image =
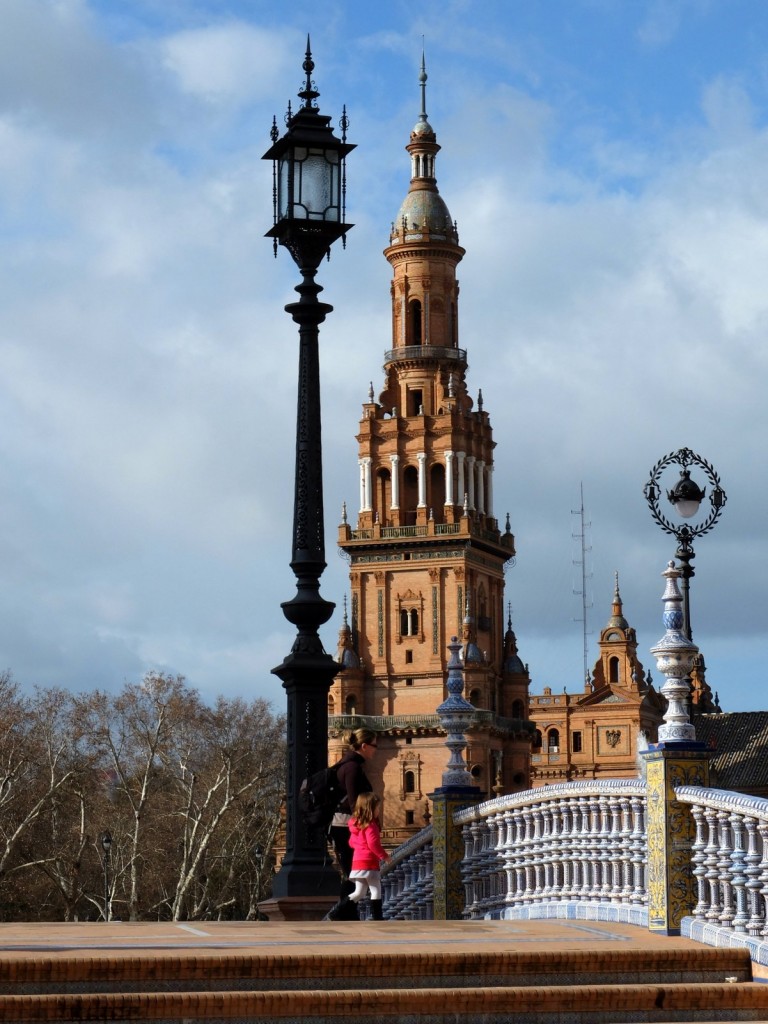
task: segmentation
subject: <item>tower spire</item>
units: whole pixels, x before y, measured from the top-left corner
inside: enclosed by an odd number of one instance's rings
[[[421,109],[419,121],[428,125],[426,106],[426,84],[428,78],[425,65],[425,53],[423,44],[422,49],[422,57],[419,78],[421,94]]]

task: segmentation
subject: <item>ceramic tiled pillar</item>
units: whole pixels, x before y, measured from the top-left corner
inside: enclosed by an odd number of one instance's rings
[[[693,742],[689,744],[660,744],[643,753],[648,791],[646,828],[647,834],[647,856],[648,926],[650,931],[673,935],[680,934],[681,919],[691,913],[697,902],[697,881],[692,872],[691,851],[697,833],[690,806],[676,801],[674,788],[682,786],[709,786],[709,759],[703,744]]]
[[[692,848],[696,834],[695,823],[689,806],[676,801],[675,788],[682,786],[707,786],[709,782],[708,756],[705,745],[696,741],[694,725],[688,719],[686,699],[690,691],[690,673],[697,648],[683,630],[682,598],[678,585],[680,572],[671,561],[663,574],[667,581],[663,597],[665,634],[651,650],[666,681],[661,691],[668,701],[664,724],[659,728],[659,742],[642,755],[646,763],[647,801],[647,877],[649,930],[669,934],[679,934],[682,917],[691,913],[698,899],[697,883],[692,873]]]
[[[475,787],[443,787],[428,795],[432,806],[433,848],[433,916],[435,920],[462,920],[465,903],[465,894],[462,881],[461,866],[464,854],[464,845],[461,826],[454,825],[453,816],[458,811],[479,802],[479,790]]]

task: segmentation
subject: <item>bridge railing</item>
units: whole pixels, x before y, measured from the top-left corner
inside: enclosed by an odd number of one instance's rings
[[[698,900],[692,914],[696,925],[725,928],[735,933],[764,940],[768,938],[768,800],[727,791],[683,785],[675,790],[677,801],[690,805],[697,832],[692,848],[692,871],[697,881]]]
[[[564,783],[501,797],[456,812],[453,825],[461,828],[463,843],[464,918],[502,917],[509,908],[548,902],[589,902],[643,906],[647,904],[646,785],[638,779]],[[383,896],[386,915],[391,918],[431,919],[433,891],[432,829],[431,825],[397,850],[383,872]]]
[[[508,908],[556,901],[613,903],[642,905],[647,902],[646,871],[647,862],[645,813],[646,787],[640,780],[607,780],[598,782],[563,783],[492,800],[457,813],[453,821],[462,827],[464,843],[462,874],[465,890],[465,918],[501,917]]]
[[[387,917],[405,920],[433,920],[433,860],[432,825],[423,829],[394,852],[382,871],[382,898]]]

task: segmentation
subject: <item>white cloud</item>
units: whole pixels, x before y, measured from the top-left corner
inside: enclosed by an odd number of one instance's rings
[[[0,551],[5,597],[0,605],[0,651],[22,681],[112,686],[152,665],[184,673],[205,692],[283,693],[269,672],[289,651],[293,638],[278,606],[296,590],[289,567],[297,329],[281,307],[294,299],[297,271],[284,251],[275,262],[263,234],[271,219],[271,170],[261,162],[272,114],[300,87],[305,35],[262,19],[197,19],[169,36],[148,32],[129,43],[111,41],[87,4],[9,1],[0,52],[0,457]],[[520,89],[500,56],[505,39],[474,52],[458,5],[446,30],[450,51],[433,50],[428,108],[440,142],[438,181],[468,252],[461,266],[461,339],[469,353],[471,394],[482,388],[496,439],[496,512],[510,511],[520,554],[507,582],[521,653],[541,685],[570,686],[582,674],[571,534],[581,480],[592,525],[594,630],[609,613],[614,569],[620,569],[626,612],[646,648],[661,635],[661,570],[673,551],[644,508],[642,485],[656,458],[686,444],[717,464],[731,499],[718,528],[697,547],[695,623],[713,675],[726,679],[734,649],[708,642],[730,628],[742,636],[760,634],[766,550],[765,362],[766,143],[748,77],[709,75],[701,104],[682,125],[660,124],[654,144],[622,135],[617,116],[545,90],[536,74],[537,51],[560,67],[547,32],[525,54],[535,94]],[[338,116],[328,86],[348,100],[358,148],[349,159],[349,205],[355,229],[318,276],[335,311],[321,328],[327,545],[322,595],[340,606],[348,571],[333,547],[342,499],[354,521],[358,486],[355,434],[370,380],[380,389],[382,352],[390,346],[390,271],[380,251],[409,182],[405,145],[419,109],[418,74],[398,56],[419,50],[404,25],[382,27],[381,37],[366,24],[363,34],[317,40],[317,55],[332,50],[337,81],[328,83],[320,63],[321,111]],[[580,159],[569,161],[557,143],[565,130]],[[339,615],[323,631],[327,649],[335,649]],[[36,74],[18,53],[41,54]]]
[[[637,36],[640,42],[650,48],[658,48],[669,44],[678,32],[680,26],[682,15],[683,0],[652,0],[646,7],[644,20],[637,29]]]
[[[706,85],[702,100],[702,108],[711,129],[724,141],[748,140],[755,122],[755,109],[747,91],[739,81],[731,76],[719,75]]]
[[[242,105],[267,92],[272,94],[275,82],[297,63],[295,40],[284,33],[273,32],[238,21],[181,31],[165,40],[163,45],[165,66],[173,72],[183,90],[214,104]]]

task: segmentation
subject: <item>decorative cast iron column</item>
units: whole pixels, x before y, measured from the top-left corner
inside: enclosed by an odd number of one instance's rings
[[[298,629],[291,652],[273,672],[281,679],[287,695],[286,853],[273,884],[273,901],[297,898],[309,908],[311,900],[338,895],[338,876],[329,856],[322,830],[308,829],[299,816],[298,791],[302,779],[327,764],[328,691],[339,667],[324,650],[317,630],[329,619],[335,606],[320,596],[320,578],[325,567],[319,362],[318,345],[319,326],[333,307],[318,300],[322,287],[314,281],[318,267],[336,239],[343,238],[352,225],[344,223],[346,182],[345,159],[354,146],[346,142],[347,116],[341,118],[342,139],[335,138],[329,117],[321,115],[315,101],[319,95],[311,77],[314,67],[308,38],[303,68],[307,79],[298,95],[304,103],[294,115],[288,107],[286,133],[279,138],[276,121],[271,129],[272,147],[263,157],[273,161],[274,226],[267,235],[289,251],[303,277],[296,289],[300,299],[284,307],[299,327],[299,359],[292,558],[290,564],[297,581],[297,595],[281,605],[286,618]],[[304,916],[319,916],[309,909]],[[298,907],[293,916],[302,916]]]

